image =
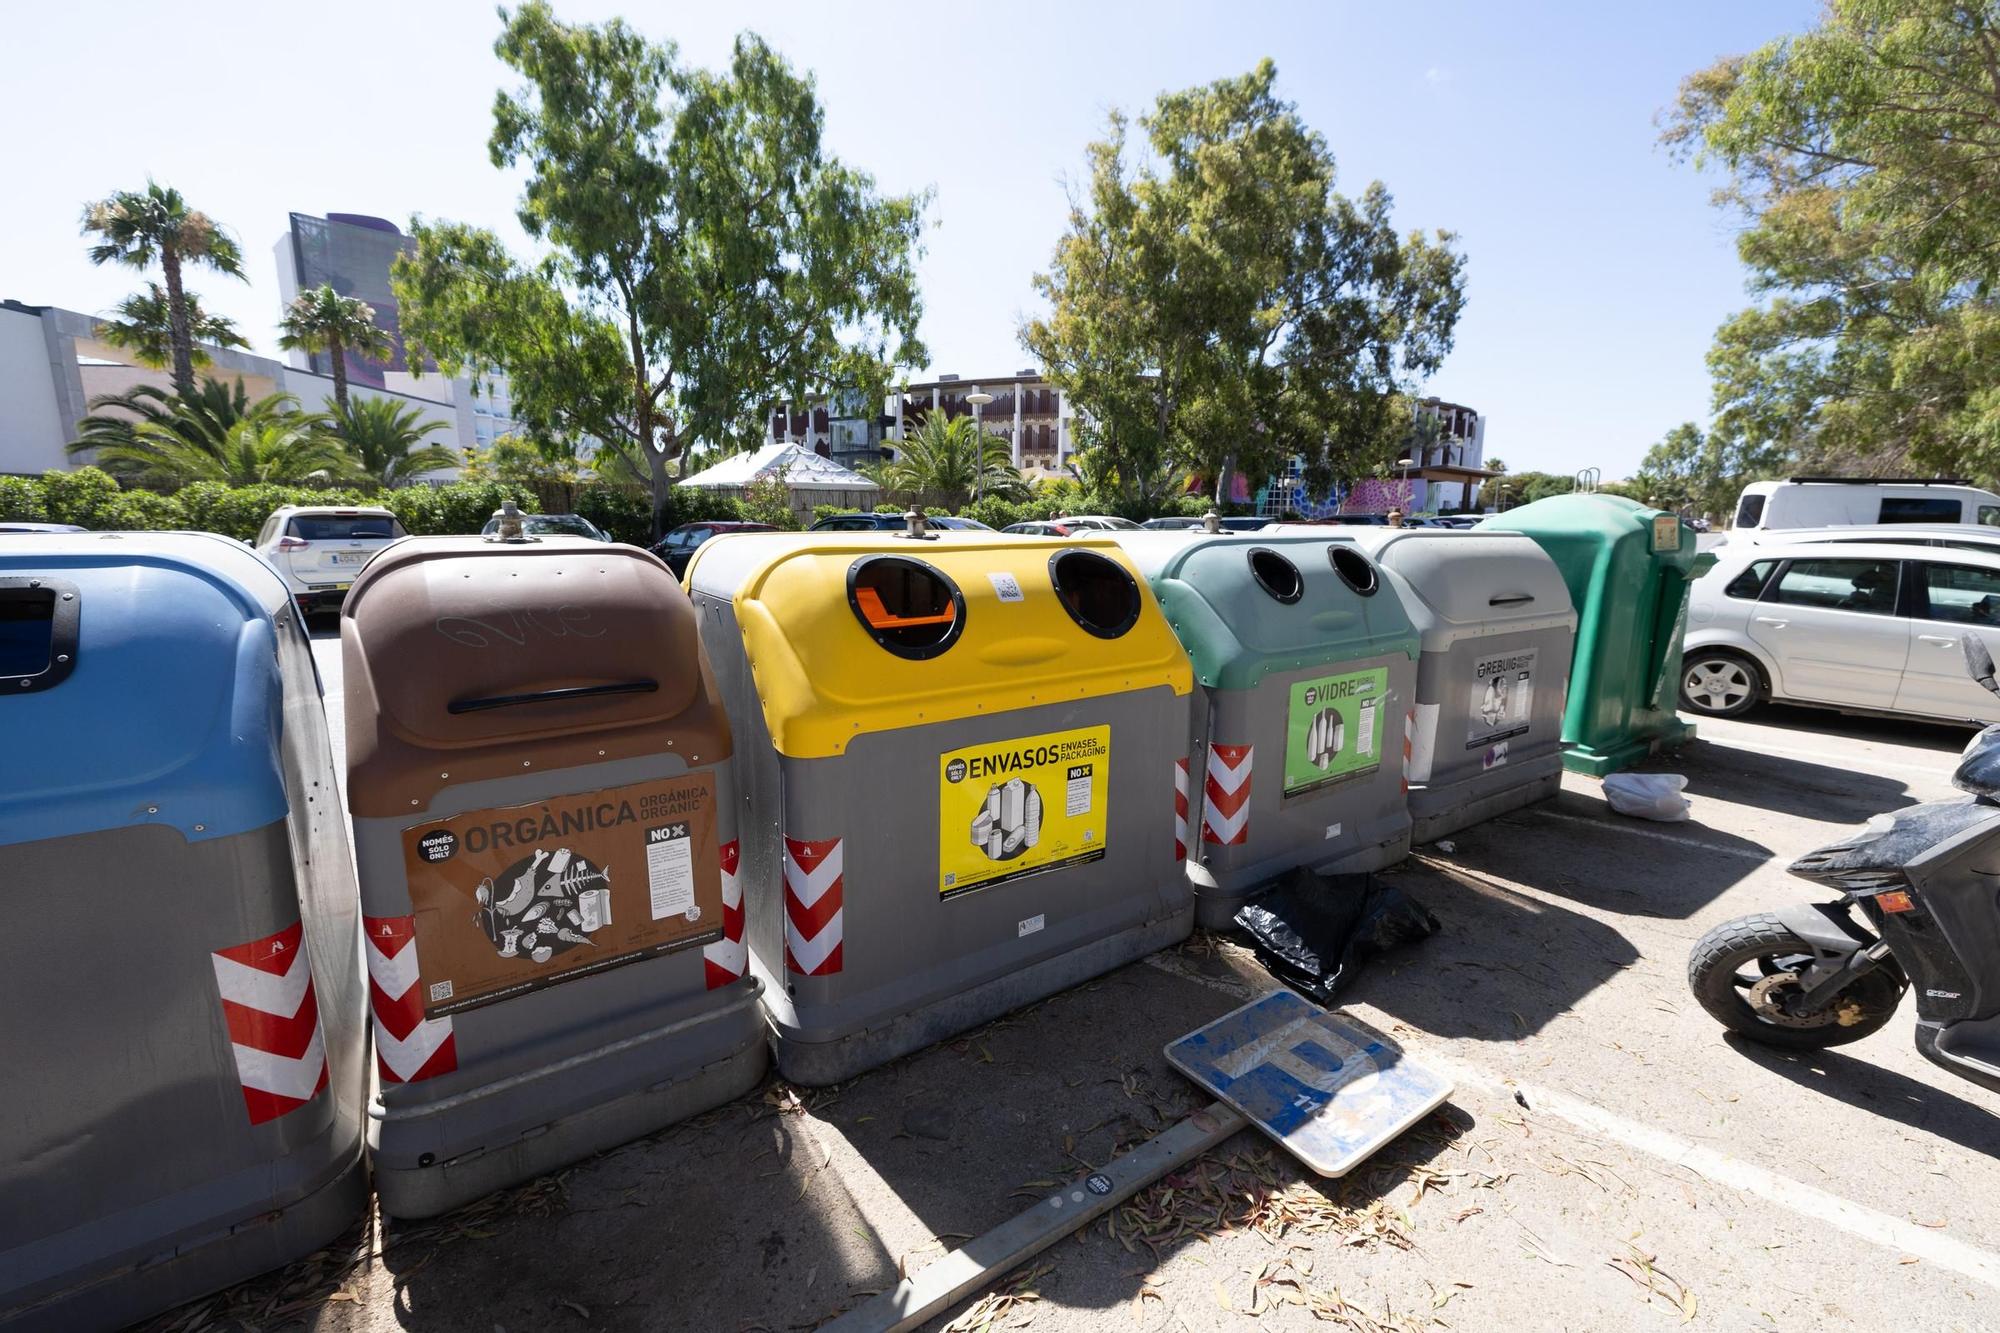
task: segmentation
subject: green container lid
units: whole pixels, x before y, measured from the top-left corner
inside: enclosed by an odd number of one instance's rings
[[[1321,536],[1288,536],[1281,533],[1120,533],[1114,536],[1147,579],[1193,663],[1196,680],[1206,688],[1251,689],[1272,673],[1317,668],[1394,653],[1417,659],[1421,638],[1396,592],[1371,559],[1350,544]]]
[[[1524,532],[1546,551],[1561,573],[1579,617],[1564,724],[1565,766],[1600,776],[1691,738],[1694,729],[1676,717],[1677,688],[1689,582],[1700,570],[1694,531],[1676,515],[1622,497],[1596,493],[1578,493],[1547,498],[1481,521],[1479,529]]]

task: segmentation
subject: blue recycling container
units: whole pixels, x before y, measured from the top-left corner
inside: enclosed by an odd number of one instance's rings
[[[360,1218],[367,1197],[361,1138],[365,1058],[356,889],[311,645],[279,577],[243,544],[202,534],[81,534],[0,537],[0,888],[28,927],[0,971],[0,1063],[8,1070],[0,1144],[0,1327],[110,1327],[138,1319],[313,1252]]]

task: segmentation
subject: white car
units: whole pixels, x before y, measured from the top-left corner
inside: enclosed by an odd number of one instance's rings
[[[1765,699],[1859,712],[1907,715],[1957,722],[2000,722],[2000,703],[1969,679],[1959,639],[1975,632],[2000,656],[2000,554],[1877,541],[1852,543],[1802,542],[1730,546],[1691,589],[1680,686],[1682,708],[1713,717],[1737,717]]]
[[[357,572],[377,550],[409,534],[389,510],[375,507],[327,506],[283,506],[268,517],[252,545],[285,580],[302,614],[338,609]]]
[[[1141,525],[1129,519],[1108,515],[1058,515],[1053,521],[1066,527],[1073,533],[1079,530],[1117,531],[1138,530]]]
[[[1908,546],[1941,547],[2000,554],[2000,528],[1975,524],[1942,523],[1926,524],[1906,524],[1860,525],[1796,530],[1743,530],[1730,534],[1725,545],[1759,544],[1884,542]]]

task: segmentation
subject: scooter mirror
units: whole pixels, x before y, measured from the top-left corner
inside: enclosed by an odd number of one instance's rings
[[[1960,643],[1969,673],[1975,682],[1990,692],[2000,695],[2000,684],[1996,684],[1996,667],[1992,655],[1976,632],[1968,630],[1960,635]]]

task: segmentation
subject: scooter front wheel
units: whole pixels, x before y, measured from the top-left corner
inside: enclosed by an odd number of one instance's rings
[[[1770,915],[1757,914],[1729,921],[1712,929],[1697,943],[1689,958],[1689,984],[1701,1007],[1729,1029],[1764,1044],[1795,1049],[1818,1049],[1855,1042],[1877,1031],[1893,1017],[1905,986],[1887,967],[1860,975],[1827,1004],[1808,1012],[1797,1003],[1804,991],[1799,978],[1815,959],[1814,947]]]

